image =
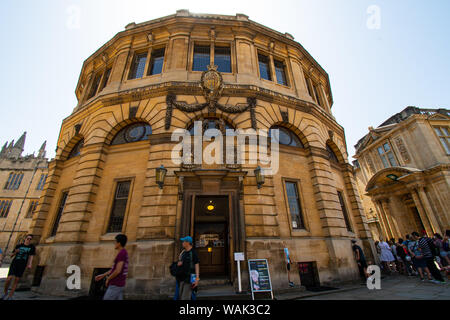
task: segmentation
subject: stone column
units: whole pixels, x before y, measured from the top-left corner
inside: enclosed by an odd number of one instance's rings
[[[396,238],[401,237],[401,235],[399,231],[395,221],[394,221],[389,203],[390,203],[390,200],[385,198],[383,202],[382,200],[382,204],[386,219],[389,225],[390,230],[392,235],[391,238]]]
[[[423,224],[428,235],[432,235],[433,233],[433,229],[428,219],[428,217],[426,211],[423,206],[419,196],[418,188],[414,188],[411,192],[414,202],[418,211]],[[422,231],[421,229],[419,232]]]
[[[114,63],[110,77],[109,90],[116,91],[120,89],[120,86],[125,76],[129,58],[130,58],[131,46],[131,42],[120,49],[115,59]]]
[[[425,191],[424,187],[421,186],[417,188],[419,198],[421,201],[425,210],[425,215],[426,213],[429,223],[430,221],[430,226],[433,231],[433,234],[438,233],[442,234],[439,224],[435,216],[432,208]]]
[[[381,199],[377,201],[377,204],[380,210],[381,220],[383,223],[386,234],[384,235],[390,238],[392,238],[394,235],[390,224],[388,219],[387,218],[387,214],[385,209],[385,205],[383,203],[386,201],[383,199]]]

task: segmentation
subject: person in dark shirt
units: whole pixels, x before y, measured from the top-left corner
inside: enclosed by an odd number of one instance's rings
[[[113,267],[107,272],[103,274],[96,276],[95,281],[100,281],[104,278],[107,277],[105,284],[107,288],[103,300],[123,300],[123,294],[126,283],[126,279],[128,272],[128,263],[129,265],[128,253],[125,247],[127,240],[127,236],[123,234],[116,235],[116,239],[115,248],[118,252],[114,262]]]
[[[437,268],[435,264],[435,261],[433,253],[431,249],[431,245],[432,241],[425,233],[419,240],[418,245],[424,257],[427,266],[435,280],[431,282],[438,283],[445,283],[445,281],[442,276],[440,272]]]
[[[367,263],[363,252],[361,248],[361,247],[356,244],[357,240],[351,240],[352,246],[352,248],[355,254],[355,258],[362,278],[365,279],[367,278]]]
[[[191,236],[187,236],[180,239],[182,241],[182,245],[184,249],[179,256],[178,267],[182,269],[183,272],[180,272],[180,275],[176,277],[177,283],[178,292],[178,296],[180,300],[192,300],[192,293],[195,288],[197,288],[200,279],[199,276],[199,265],[200,261],[196,252],[193,248],[193,240]]]
[[[32,262],[36,251],[34,245],[30,243],[34,237],[30,234],[26,236],[24,243],[17,245],[12,253],[11,257],[15,257],[11,263],[7,279],[5,283],[4,290],[3,300],[12,300],[15,291],[18,283],[27,268],[30,269],[32,268]],[[14,278],[13,284],[11,290],[8,295],[9,286]]]

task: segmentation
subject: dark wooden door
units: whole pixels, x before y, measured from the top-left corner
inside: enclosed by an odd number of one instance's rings
[[[228,244],[227,241],[228,236],[227,225],[226,223],[198,223],[195,227],[195,239],[196,249],[199,256],[200,264],[200,274],[203,276],[216,276],[225,275],[227,271],[227,264],[226,257]]]
[[[299,262],[298,264],[300,276],[301,285],[307,288],[320,286],[319,279],[318,281],[318,276],[315,264],[314,262]]]

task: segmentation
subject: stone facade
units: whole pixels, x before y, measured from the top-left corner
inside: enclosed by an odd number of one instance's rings
[[[373,245],[347,155],[344,130],[335,120],[331,112],[333,102],[328,75],[300,44],[294,41],[290,35],[280,33],[249,20],[247,16],[196,15],[182,9],[174,15],[140,24],[130,24],[84,62],[76,93],[79,102],[72,114],[63,121],[57,147],[56,158],[50,163],[48,183],[31,226],[31,232],[39,237],[37,266],[45,267],[38,291],[81,295],[89,293],[94,269],[110,267],[114,256],[113,241],[117,233],[109,232],[116,188],[121,181],[127,181],[130,190],[120,231],[128,235],[129,241],[130,266],[126,291],[128,297],[154,298],[166,295],[174,290],[174,279],[170,276],[168,267],[180,251],[179,237],[193,233],[195,227],[194,206],[199,196],[224,197],[228,200],[227,223],[226,278],[237,287],[233,252],[244,252],[246,259],[268,258],[274,287],[278,290],[288,284],[283,248],[289,248],[293,262],[316,262],[320,283],[328,284],[357,279],[358,271],[351,249],[350,239],[358,238],[370,260]],[[219,123],[226,123],[236,129],[268,129],[274,126],[281,126],[301,140],[302,147],[280,145],[280,170],[258,187],[254,170],[258,164],[181,166],[172,162],[172,151],[176,143],[170,140],[174,129],[187,129],[194,120],[213,119]],[[195,44],[211,47],[211,65],[216,47],[229,47],[231,72],[218,72],[224,84],[217,96],[206,95],[202,80],[205,72],[193,71]],[[284,181],[292,181],[297,186],[304,228],[295,227],[291,219]],[[152,126],[148,139],[129,143],[115,144],[118,135],[137,122]],[[81,266],[82,288],[78,293],[65,290],[67,267],[72,264]],[[150,75],[154,62],[151,53],[165,48],[161,73]],[[257,54],[267,55],[271,81],[261,78]],[[156,171],[162,164],[167,170],[163,188],[159,188],[156,179]],[[134,80],[138,56],[147,54],[148,60],[141,60],[144,75]],[[347,226],[337,192],[342,195],[348,218]],[[294,265],[292,275],[295,283],[300,284],[298,269]],[[274,68],[279,61],[283,61],[284,71]],[[284,72],[285,82],[280,84],[280,72]]]
[[[21,241],[28,231],[38,202],[44,186],[47,174],[48,160],[45,156],[45,143],[41,146],[37,156],[33,155],[22,156],[26,137],[26,133],[24,133],[15,144],[14,141],[5,143],[0,152],[0,247],[5,252],[9,252]],[[9,255],[5,255],[4,263],[9,261]]]
[[[381,239],[402,238],[414,231],[421,232],[426,231],[429,236],[437,232],[442,235],[446,230],[450,229],[449,196],[450,140],[448,136],[450,120],[448,109],[421,109],[414,107],[408,107],[401,112],[393,116],[376,129],[371,127],[368,134],[360,140],[356,146],[355,177],[362,201],[374,239]],[[377,148],[384,148],[384,144],[388,144],[393,160],[387,158],[383,161]],[[382,154],[386,154],[386,149],[381,149]]]

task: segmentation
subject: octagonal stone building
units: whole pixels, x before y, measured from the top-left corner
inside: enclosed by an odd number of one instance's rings
[[[119,233],[127,234],[130,262],[126,293],[129,298],[148,298],[167,297],[174,290],[175,282],[168,269],[181,250],[180,236],[192,235],[200,258],[200,285],[219,283],[237,287],[237,275],[234,252],[244,252],[246,259],[268,259],[274,290],[288,287],[284,248],[288,248],[294,265],[290,278],[298,285],[334,284],[359,278],[358,269],[353,257],[350,239],[358,239],[369,260],[373,259],[373,244],[356,189],[351,166],[348,162],[344,131],[332,115],[333,101],[328,74],[290,34],[278,32],[252,21],[245,15],[230,16],[207,14],[193,14],[180,9],[176,14],[140,24],[131,23],[84,62],[76,90],[78,104],[62,124],[55,159],[49,164],[49,175],[30,230],[38,241],[33,280],[34,291],[57,294],[84,295],[95,292],[94,274],[111,267],[114,254],[113,238]],[[171,137],[175,129],[192,130],[195,120],[205,129],[279,129],[279,170],[274,174],[256,178],[258,163],[176,165],[171,156],[176,143]],[[66,289],[67,269],[71,264],[81,267],[81,290],[70,291]],[[167,171],[165,178],[157,181],[157,173],[162,164]],[[247,266],[243,263],[243,288],[248,286]]]

